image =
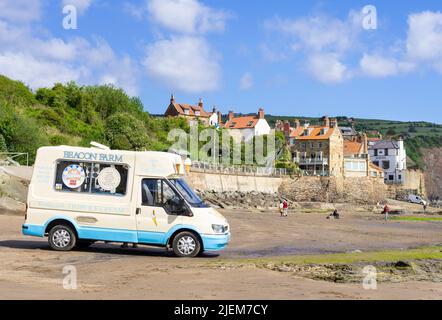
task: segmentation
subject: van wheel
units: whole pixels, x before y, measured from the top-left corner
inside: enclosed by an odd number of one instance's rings
[[[50,230],[48,240],[50,246],[53,250],[60,251],[69,251],[74,248],[77,241],[75,232],[68,226],[64,225],[56,225]]]
[[[196,257],[200,253],[201,249],[201,245],[200,241],[196,235],[190,232],[180,232],[173,240],[173,251],[176,257]]]

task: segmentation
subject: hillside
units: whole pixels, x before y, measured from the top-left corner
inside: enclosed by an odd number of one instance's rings
[[[28,152],[32,164],[37,148],[44,145],[59,145],[64,144],[71,145],[88,146],[91,140],[106,144],[115,149],[166,151],[171,144],[167,141],[167,134],[171,128],[181,128],[188,131],[188,124],[182,119],[170,119],[150,117],[144,110],[144,106],[138,98],[129,97],[123,90],[109,86],[87,86],[81,87],[72,82],[66,85],[57,84],[52,88],[41,88],[34,93],[20,82],[11,80],[0,75],[0,152]]]

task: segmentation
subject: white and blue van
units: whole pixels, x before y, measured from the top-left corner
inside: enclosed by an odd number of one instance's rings
[[[52,147],[43,147],[38,150],[32,178],[29,189],[25,222],[22,227],[24,236],[48,237],[50,248],[60,251],[69,251],[76,246],[86,247],[98,241],[128,243],[165,247],[173,250],[175,255],[181,257],[194,257],[204,251],[219,251],[226,247],[230,239],[230,229],[227,220],[214,209],[206,205],[187,184],[183,178],[186,171],[180,156],[168,153],[151,152],[116,151],[95,143],[95,148],[85,148],[64,146]]]

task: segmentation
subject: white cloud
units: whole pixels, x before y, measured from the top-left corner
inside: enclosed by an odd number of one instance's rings
[[[70,5],[74,6],[77,9],[78,13],[83,14],[92,4],[93,0],[62,0],[62,4],[63,6]]]
[[[228,17],[227,13],[222,10],[216,10],[207,6],[206,6],[197,0],[148,0],[148,11],[149,15],[154,22],[172,31],[181,33],[196,34],[202,34],[211,31],[223,31],[225,27],[225,22]]]
[[[173,89],[177,89],[187,92],[195,92],[216,90],[219,86],[221,75],[221,69],[218,63],[219,58],[217,54],[213,52],[206,40],[200,37],[186,36],[175,36],[168,40],[160,40],[148,46],[147,53],[143,63],[149,75],[153,78],[160,81]]]
[[[75,81],[79,80],[81,75],[81,70],[72,68],[60,62],[53,62],[49,60],[44,60],[38,59],[28,53],[19,52],[14,53],[10,52],[2,52],[0,55],[0,67],[1,73],[10,77],[21,81],[34,88],[50,86],[57,82],[66,82],[74,80]]]
[[[342,82],[347,79],[351,77],[347,67],[342,63],[340,62],[338,57],[334,54],[315,54],[308,58],[308,62],[307,67],[310,73],[319,81],[326,84],[333,83],[338,83]]]
[[[408,72],[414,69],[415,65],[410,62],[401,61],[394,58],[389,57],[385,57],[381,55],[375,54],[372,55],[368,54],[364,54],[360,62],[360,66],[363,73],[369,76],[380,78],[385,77],[397,75],[401,73]]]
[[[408,21],[409,27],[406,46],[407,54],[408,58],[421,63],[428,64],[440,72],[440,67],[442,59],[442,12],[436,12],[426,11],[410,15]]]
[[[293,52],[304,54],[306,61],[306,70],[317,80],[324,83],[338,83],[351,78],[352,74],[344,61],[349,52],[352,51],[358,36],[361,30],[361,25],[360,14],[354,11],[350,11],[347,19],[342,20],[323,15],[307,17],[303,17],[296,19],[286,19],[276,18],[269,21],[265,24],[266,29],[271,30],[275,30],[290,38],[290,47]],[[264,50],[263,53],[268,55],[269,50]]]
[[[106,41],[98,39],[92,42],[82,38],[74,38],[68,41],[53,37],[36,35],[30,26],[22,24],[18,25],[0,20],[0,73],[27,84],[34,89],[44,86],[51,86],[57,82],[77,81],[81,84],[89,84],[104,83],[106,79],[111,83],[123,88],[131,95],[136,95],[138,91],[137,81],[138,73],[135,63],[128,57],[121,57],[116,54]]]
[[[4,19],[16,23],[25,23],[39,20],[41,16],[41,12],[42,6],[40,0],[0,0],[0,19]]]
[[[253,86],[253,77],[251,73],[247,72],[241,77],[240,82],[240,89],[243,90],[248,90],[252,88]]]

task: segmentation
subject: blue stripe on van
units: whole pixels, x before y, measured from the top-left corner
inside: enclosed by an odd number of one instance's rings
[[[87,239],[100,241],[127,242],[134,243],[138,243],[137,231],[118,229],[113,229],[90,227],[79,227],[77,231],[80,239]]]
[[[45,226],[32,225],[24,224],[22,227],[22,231],[23,235],[29,236],[40,237],[44,237],[45,227]]]

